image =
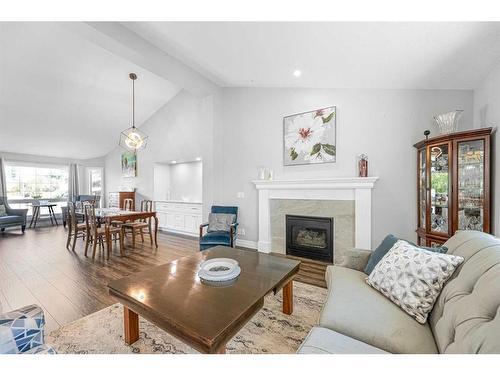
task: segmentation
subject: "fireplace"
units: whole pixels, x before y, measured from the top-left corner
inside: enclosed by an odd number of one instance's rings
[[[286,254],[316,260],[333,263],[333,233],[333,218],[290,215],[286,215]]]

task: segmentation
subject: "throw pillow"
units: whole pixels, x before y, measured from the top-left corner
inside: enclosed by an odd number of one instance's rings
[[[377,248],[373,251],[365,268],[364,271],[367,275],[371,274],[371,273],[377,264],[388,252],[400,238],[396,237],[392,234],[388,234],[384,239]],[[444,246],[436,247],[428,247],[418,246],[409,241],[406,241],[416,247],[418,247],[429,251],[441,253],[446,253],[448,249]]]
[[[387,297],[420,323],[424,325],[431,310],[445,283],[452,275],[457,267],[463,262],[464,258],[459,256],[437,253],[422,249],[402,240],[398,240],[390,250],[375,267],[373,271],[366,279],[367,283]]]
[[[209,213],[209,224],[206,232],[211,232],[222,231],[229,232],[231,224],[235,223],[236,215],[232,214],[218,213]]]
[[[0,204],[0,217],[7,216],[6,208],[4,204]]]

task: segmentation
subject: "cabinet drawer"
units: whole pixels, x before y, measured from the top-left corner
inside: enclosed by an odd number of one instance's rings
[[[186,205],[185,209],[187,213],[194,214],[201,214],[202,209],[201,205]]]
[[[158,211],[168,211],[168,207],[167,203],[163,202],[155,202],[155,210]]]

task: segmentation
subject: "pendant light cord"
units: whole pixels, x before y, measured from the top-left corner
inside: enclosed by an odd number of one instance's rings
[[[132,127],[135,128],[135,79],[132,79],[133,83],[133,122]]]

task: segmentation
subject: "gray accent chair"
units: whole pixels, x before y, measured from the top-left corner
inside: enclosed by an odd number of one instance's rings
[[[5,228],[11,227],[15,227],[20,226],[23,234],[25,232],[26,224],[26,220],[28,209],[14,209],[9,206],[6,197],[0,196],[0,204],[5,205],[7,216],[0,216],[0,231],[3,232],[5,231]]]
[[[443,288],[425,324],[420,324],[388,299],[364,282],[367,276],[363,271],[370,255],[368,250],[352,250],[342,265],[328,266],[326,274],[328,296],[320,317],[318,327],[314,327],[299,349],[297,353],[355,353],[359,354],[382,353],[392,353],[415,354],[419,353],[444,354],[500,353],[500,239],[485,233],[474,231],[459,231],[444,244],[448,249],[447,253],[464,257],[464,261]]]

